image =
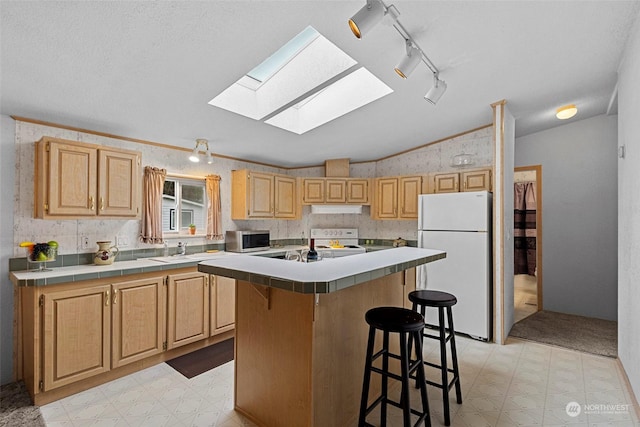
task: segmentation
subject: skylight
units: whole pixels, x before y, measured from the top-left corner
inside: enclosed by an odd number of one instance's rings
[[[365,69],[356,67],[357,62],[319,33],[313,27],[309,26],[237,81],[209,102],[211,105],[300,134],[330,121],[392,92],[390,88]],[[340,97],[339,90],[346,94]]]

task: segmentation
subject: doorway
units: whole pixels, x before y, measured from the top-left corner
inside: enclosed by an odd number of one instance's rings
[[[543,275],[542,262],[542,169],[541,165],[534,165],[514,168],[514,302],[514,323],[519,321],[543,309],[543,298],[542,279]]]

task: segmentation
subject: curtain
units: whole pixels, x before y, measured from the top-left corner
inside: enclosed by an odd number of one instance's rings
[[[166,175],[166,170],[148,166],[144,167],[143,188],[143,214],[141,224],[140,240],[145,243],[163,243],[162,216],[162,200],[163,188]]]
[[[221,179],[219,175],[207,175],[205,178],[206,191],[208,199],[207,219],[206,230],[206,239],[211,240],[223,240],[222,231],[221,211],[220,188],[220,181]]]
[[[519,183],[514,183],[514,274],[521,274],[536,275],[536,182],[521,182]]]

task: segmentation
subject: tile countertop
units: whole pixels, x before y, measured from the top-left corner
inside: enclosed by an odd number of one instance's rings
[[[197,266],[201,261],[206,260],[245,255],[231,252],[220,251],[213,253],[199,253],[180,256],[140,258],[132,261],[117,261],[110,265],[99,265],[91,264],[62,267],[55,267],[47,271],[38,272],[29,270],[23,271],[12,271],[9,275],[13,284],[17,286],[42,286],[86,280],[91,280],[101,278],[122,276],[126,275],[169,270],[186,267]],[[263,251],[246,254],[264,257],[283,255],[289,250],[299,250],[303,246],[284,246]]]
[[[222,257],[201,262],[198,266],[198,271],[242,280],[257,284],[279,288],[301,293],[329,293],[408,269],[419,265],[443,259],[446,255],[445,251],[408,247],[402,247],[382,251],[378,251],[331,259],[327,259],[312,263],[303,263],[265,257]]]

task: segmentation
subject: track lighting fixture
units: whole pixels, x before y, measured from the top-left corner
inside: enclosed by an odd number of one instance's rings
[[[359,39],[367,32],[385,18],[385,22],[388,21],[406,41],[407,52],[400,62],[395,68],[396,73],[401,77],[406,79],[414,70],[419,62],[423,62],[429,69],[434,77],[434,85],[425,96],[426,100],[435,105],[436,103],[444,93],[447,87],[445,82],[439,79],[439,71],[424,52],[418,45],[398,19],[399,13],[393,5],[387,6],[380,0],[367,0],[366,5],[359,10],[349,21],[350,28],[354,35]]]
[[[211,152],[209,148],[208,141],[205,139],[196,139],[196,144],[190,156],[189,155],[189,160],[197,164],[200,160],[199,151],[199,147],[202,146],[205,148],[205,152],[207,164],[213,164],[213,159],[211,155]]]
[[[386,11],[386,7],[378,0],[367,0],[367,4],[363,7],[348,21],[352,32],[359,40],[372,28],[376,25],[384,18]]]
[[[419,50],[412,45],[410,41],[407,41],[407,50],[406,54],[395,68],[395,72],[401,77],[405,79],[414,71],[418,64],[421,60],[421,55]]]
[[[434,74],[434,83],[433,85],[424,97],[424,99],[434,105],[435,105],[442,96],[446,90],[447,86],[445,82],[441,80]]]

